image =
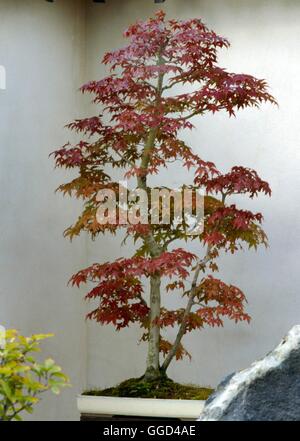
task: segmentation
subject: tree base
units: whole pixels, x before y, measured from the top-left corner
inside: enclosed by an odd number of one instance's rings
[[[83,395],[96,396],[125,397],[142,398],[180,399],[206,400],[211,393],[213,392],[212,389],[191,385],[183,385],[175,382],[167,377],[165,373],[161,373],[158,379],[146,380],[144,376],[127,380],[114,387],[102,390],[97,390],[85,391]]]
[[[152,381],[169,380],[168,376],[167,376],[166,372],[160,369],[156,369],[151,367],[152,368],[148,368],[145,373],[140,379],[142,380],[140,381],[147,381],[145,382]]]

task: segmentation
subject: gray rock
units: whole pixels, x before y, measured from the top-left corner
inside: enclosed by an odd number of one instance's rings
[[[214,393],[207,401],[198,421],[300,421],[300,324],[293,327],[277,347],[264,358],[255,362],[248,368],[229,376],[222,381]]]

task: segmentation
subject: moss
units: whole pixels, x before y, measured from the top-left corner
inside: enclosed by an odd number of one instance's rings
[[[168,378],[163,378],[156,380],[152,380],[146,381],[142,378],[133,378],[125,381],[114,387],[102,390],[93,390],[84,392],[84,395],[97,396],[125,397],[146,398],[178,399],[206,400],[213,391],[212,389],[200,387],[193,385],[183,385],[175,382]]]

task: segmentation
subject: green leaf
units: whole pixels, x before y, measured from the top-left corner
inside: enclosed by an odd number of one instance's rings
[[[2,389],[4,393],[12,404],[14,401],[14,396],[8,383],[3,380],[0,380],[0,384]]]

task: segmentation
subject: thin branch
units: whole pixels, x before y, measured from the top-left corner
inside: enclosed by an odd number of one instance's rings
[[[139,299],[144,306],[148,307],[148,305],[146,301],[142,296],[140,293],[137,297],[138,299],[139,297]]]
[[[208,245],[206,253],[203,259],[198,262],[194,275],[189,296],[188,302],[184,312],[183,316],[176,338],[172,347],[165,359],[162,365],[161,369],[165,372],[169,366],[176,353],[179,346],[182,338],[186,331],[186,326],[189,314],[190,314],[192,307],[194,303],[194,298],[196,295],[196,291],[198,278],[201,270],[204,270],[207,264],[210,259],[211,245]]]
[[[145,80],[140,81],[141,83],[146,85],[150,87],[151,88],[156,92],[156,87],[147,81]]]
[[[133,168],[136,167],[136,164],[128,159],[125,159],[124,156],[121,155],[118,150],[114,149],[112,150],[116,153],[117,153],[118,156],[128,164],[132,166]]]
[[[165,86],[162,88],[162,92],[165,92],[163,91],[168,90],[175,86],[177,84],[178,84],[182,83],[182,79],[178,81],[175,81],[171,83],[167,86]]]

